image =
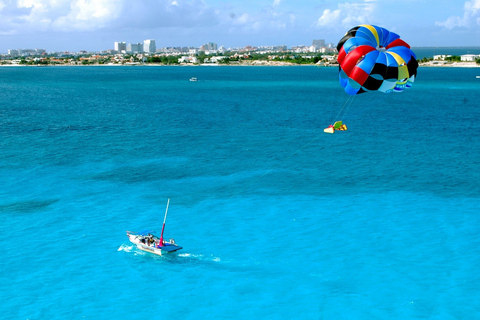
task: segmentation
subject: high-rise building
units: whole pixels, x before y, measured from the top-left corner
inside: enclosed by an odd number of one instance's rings
[[[129,53],[138,53],[143,52],[143,44],[141,43],[129,43],[127,46],[126,52]]]
[[[149,53],[154,53],[156,52],[156,48],[155,41],[154,39],[147,39],[149,40],[144,40],[144,46],[143,51]]]
[[[321,48],[326,47],[325,40],[323,39],[316,39],[318,40],[314,40],[313,39],[312,44],[316,49],[320,49]]]
[[[126,51],[126,42],[114,42],[114,50],[118,52],[121,52]]]
[[[15,49],[8,49],[8,55],[15,56],[16,56],[20,55],[19,50]]]
[[[203,51],[210,51],[217,50],[218,48],[217,44],[212,42],[205,44],[201,46],[200,50]]]

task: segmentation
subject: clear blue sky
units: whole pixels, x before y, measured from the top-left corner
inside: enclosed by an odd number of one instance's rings
[[[115,41],[124,41],[128,43],[142,42],[146,39],[155,39],[157,47],[172,46],[200,46],[205,43],[212,42],[229,47],[272,45],[310,45],[313,39],[324,39],[329,43],[337,43],[347,30],[359,24],[374,24],[398,33],[410,46],[480,46],[480,0],[354,0],[344,1],[322,0],[69,0],[0,0],[0,53],[6,53],[8,49],[27,48],[42,48],[48,51],[111,50]]]

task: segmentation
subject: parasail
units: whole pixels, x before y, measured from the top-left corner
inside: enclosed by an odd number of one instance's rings
[[[346,34],[339,42],[337,46],[339,67],[339,80],[341,85],[348,94],[354,95],[370,91],[378,91],[386,93],[392,92],[400,92],[407,88],[411,87],[416,77],[418,64],[416,60],[416,56],[407,43],[400,39],[399,35],[377,26],[371,25],[360,25],[349,30]]]

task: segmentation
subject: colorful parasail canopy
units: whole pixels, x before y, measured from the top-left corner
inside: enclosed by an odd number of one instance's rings
[[[341,85],[348,94],[354,95],[370,91],[380,91],[386,93],[393,92],[400,92],[407,88],[411,87],[416,77],[418,64],[416,60],[416,56],[407,43],[400,39],[399,35],[377,26],[369,25],[360,25],[349,30],[337,45],[339,67],[339,80]]]

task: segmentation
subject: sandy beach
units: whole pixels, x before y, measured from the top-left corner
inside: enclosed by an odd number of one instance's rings
[[[480,65],[475,62],[455,62],[437,61],[431,61],[424,63],[420,63],[419,66],[434,67],[464,67],[462,68],[469,67],[467,68],[474,67],[480,67]]]

